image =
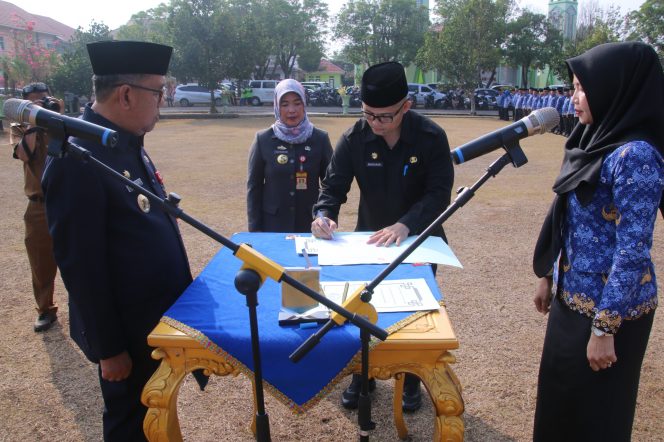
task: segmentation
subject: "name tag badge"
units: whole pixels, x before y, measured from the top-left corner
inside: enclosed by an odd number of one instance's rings
[[[308,175],[306,171],[299,171],[301,172],[296,172],[296,190],[307,190],[307,175]]]
[[[367,167],[383,167],[383,163],[381,162],[374,162],[368,161],[366,164]]]

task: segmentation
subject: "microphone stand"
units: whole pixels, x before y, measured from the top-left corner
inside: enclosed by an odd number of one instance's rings
[[[68,154],[86,164],[90,164],[147,197],[149,201],[171,216],[180,219],[231,250],[235,256],[244,262],[235,279],[235,285],[239,292],[245,295],[249,311],[253,361],[254,365],[254,391],[257,404],[256,421],[256,440],[263,442],[270,442],[269,419],[264,407],[262,372],[256,310],[258,290],[267,277],[279,282],[287,283],[355,325],[367,336],[372,335],[383,341],[387,338],[387,332],[369,321],[362,316],[336,304],[298,281],[286,273],[283,267],[256,251],[247,244],[238,245],[187,214],[179,206],[182,197],[172,192],[164,199],[154,194],[127,178],[93,156],[90,151],[67,140],[69,136],[63,121],[59,120],[50,123],[48,129],[50,140],[48,147],[48,155],[61,159]]]
[[[407,248],[377,276],[368,284],[359,288],[352,296],[366,303],[370,302],[375,288],[423,242],[429,237],[436,228],[441,225],[461,207],[474,197],[475,193],[488,179],[497,175],[507,164],[511,163],[517,168],[527,163],[527,159],[518,142],[519,138],[512,134],[502,134],[502,145],[507,152],[489,166],[483,176],[469,188],[465,187],[460,188],[453,203],[422,232],[418,236],[412,244]],[[369,396],[368,364],[369,352],[368,343],[370,336],[361,329],[362,351],[361,360],[362,382],[360,398],[358,406],[358,422],[360,426],[360,441],[369,441],[368,431],[375,429],[375,423],[371,421],[371,404]],[[317,332],[312,335],[293,352],[289,357],[295,363],[309,352],[335,324],[342,324],[332,316],[330,320]]]

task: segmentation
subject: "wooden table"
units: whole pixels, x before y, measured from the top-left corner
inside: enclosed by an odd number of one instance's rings
[[[420,377],[434,405],[436,412],[434,419],[434,441],[463,441],[464,425],[461,415],[464,409],[460,383],[450,365],[457,362],[450,350],[457,349],[459,345],[445,308],[441,307],[439,311],[428,313],[388,337],[386,341],[379,343],[370,351],[370,376],[384,380],[395,377],[393,404],[394,421],[399,437],[403,439],[407,438],[407,429],[403,419],[401,403],[404,381],[404,373],[409,372]],[[143,389],[142,402],[149,408],[144,423],[144,431],[149,441],[182,441],[177,414],[177,397],[182,380],[187,373],[197,369],[203,369],[209,374],[236,376],[241,372],[216,354],[206,349],[189,336],[162,322],[148,335],[148,343],[156,348],[151,355],[162,363]],[[360,370],[359,364],[354,369],[358,374]],[[255,421],[251,428],[255,431]]]

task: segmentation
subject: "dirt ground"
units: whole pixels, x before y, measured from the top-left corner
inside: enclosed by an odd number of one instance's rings
[[[508,166],[480,190],[475,198],[446,223],[447,236],[464,269],[439,268],[438,279],[460,346],[454,368],[463,386],[465,433],[466,441],[530,441],[536,391],[536,381],[546,319],[535,311],[532,301],[535,282],[530,263],[535,239],[552,195],[550,188],[561,161],[564,138],[548,134],[521,141],[530,162],[517,170]],[[0,294],[3,305],[0,335],[0,441],[100,441],[102,408],[96,372],[69,338],[66,293],[58,276],[55,296],[60,306],[60,322],[46,333],[36,334],[31,330],[35,315],[27,258],[24,250],[22,216],[27,203],[22,193],[22,170],[18,161],[13,161],[6,131],[0,139],[3,150],[0,161],[1,232]],[[164,120],[146,138],[147,148],[164,177],[167,189],[183,196],[181,208],[226,236],[246,229],[245,192],[247,152],[255,132],[270,125],[269,118],[242,118],[229,120]],[[213,377],[207,389],[201,393],[190,376],[182,386],[178,406],[182,431],[186,441],[253,441],[247,426],[251,418],[251,391],[248,379]],[[356,414],[340,407],[341,384],[325,400],[304,416],[293,416],[286,407],[268,395],[266,401],[273,441],[336,441],[357,439]],[[664,321],[657,315],[643,366],[633,437],[633,441],[664,441]],[[453,148],[503,125],[497,118],[444,117],[435,119],[446,131]],[[372,406],[377,428],[370,437],[378,441],[398,441],[391,414],[391,382],[380,381]],[[182,229],[194,274],[198,274],[220,246],[185,224]],[[432,440],[433,408],[428,401],[418,413],[406,416],[411,442]],[[456,167],[455,187],[474,184],[498,152]],[[328,131],[333,142],[355,120],[343,118],[313,118],[314,124]],[[664,269],[664,224],[659,216],[656,227],[653,254],[657,268]],[[355,190],[342,211],[340,230],[353,230],[358,196]]]

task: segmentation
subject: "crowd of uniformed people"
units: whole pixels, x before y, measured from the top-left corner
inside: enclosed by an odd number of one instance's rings
[[[574,90],[568,87],[544,88],[527,88],[523,87],[512,90],[508,88],[504,88],[497,101],[498,105],[499,117],[501,120],[510,121],[510,110],[512,110],[511,120],[517,121],[534,111],[546,107],[551,107],[556,109],[560,117],[560,124],[551,131],[553,133],[568,137],[579,119],[575,115],[575,108],[572,99]]]

